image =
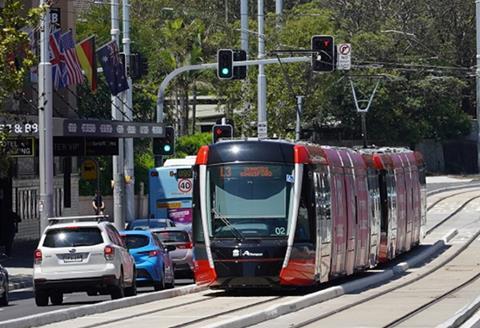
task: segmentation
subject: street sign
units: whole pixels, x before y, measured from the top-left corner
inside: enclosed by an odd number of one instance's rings
[[[261,122],[258,122],[257,127],[257,132],[258,138],[267,138],[268,134],[268,131],[267,122],[265,121]]]
[[[349,43],[341,43],[343,44],[338,44],[337,49],[337,69],[340,70],[350,70],[351,68],[351,44]]]
[[[14,157],[33,157],[35,154],[35,145],[34,138],[18,138],[16,139],[7,139],[5,147],[9,156]]]
[[[139,138],[154,137],[164,137],[165,133],[163,124],[155,123],[143,123],[133,122],[111,121],[89,120],[74,120],[66,119],[63,123],[63,136],[82,136],[105,137],[128,138],[141,137]]]
[[[61,22],[61,10],[60,8],[52,7],[49,9],[50,17],[50,23],[56,27],[54,28],[60,28]]]
[[[152,138],[156,137],[161,138],[165,137],[164,123],[126,122],[122,121],[100,120],[69,119],[54,117],[53,119],[52,132],[53,136],[99,137],[128,138]],[[0,116],[0,131],[4,131],[8,132],[10,137],[18,137],[22,136],[29,137],[38,137],[39,126],[38,123],[38,116],[27,116],[23,117],[11,116]]]
[[[81,167],[81,175],[82,179],[89,181],[98,179],[97,178],[97,161],[93,160],[88,159],[88,160],[83,161]]]

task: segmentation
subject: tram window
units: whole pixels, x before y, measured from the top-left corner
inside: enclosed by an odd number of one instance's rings
[[[308,211],[304,197],[302,197],[301,200],[298,213],[297,226],[295,234],[295,237],[296,241],[310,241],[310,226],[308,216]]]
[[[315,182],[316,214],[318,218],[319,216],[322,220],[326,220],[331,218],[331,200],[330,187],[328,179],[328,172],[315,172]]]
[[[285,177],[293,175],[293,165],[261,164],[240,164],[221,165],[209,167],[207,173],[207,195],[209,195],[209,201],[207,205],[207,211],[209,218],[209,231],[213,237],[224,238],[231,238],[233,234],[254,238],[259,237],[282,237],[288,235],[289,210],[291,205],[292,190],[293,184]]]

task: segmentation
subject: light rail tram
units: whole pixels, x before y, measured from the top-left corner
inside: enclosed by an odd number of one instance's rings
[[[223,289],[288,286],[311,286],[376,266],[379,262],[386,262],[420,243],[426,219],[426,199],[425,166],[421,154],[404,148],[375,148],[355,149],[273,140],[255,140],[227,141],[200,147],[193,170],[193,229],[195,276],[197,284]]]

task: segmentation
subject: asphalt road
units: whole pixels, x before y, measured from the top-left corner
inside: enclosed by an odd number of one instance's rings
[[[56,306],[51,304],[45,307],[39,307],[35,305],[32,288],[25,288],[10,292],[10,304],[6,307],[0,307],[0,322],[8,320],[27,316],[40,313],[44,313],[60,309],[62,309],[97,303],[104,301],[111,300],[110,295],[89,296],[85,293],[79,293],[65,294],[63,304]],[[176,279],[176,287],[192,284],[194,280],[186,279]],[[152,292],[154,288],[148,287],[143,287],[138,289],[138,294]]]

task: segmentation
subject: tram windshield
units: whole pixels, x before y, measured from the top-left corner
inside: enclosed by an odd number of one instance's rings
[[[213,166],[209,167],[207,172],[208,188],[207,193],[210,197],[207,206],[209,218],[209,233],[214,238],[236,238],[281,237],[288,235],[289,210],[291,206],[292,196],[294,166],[282,164],[243,164],[233,164]]]

